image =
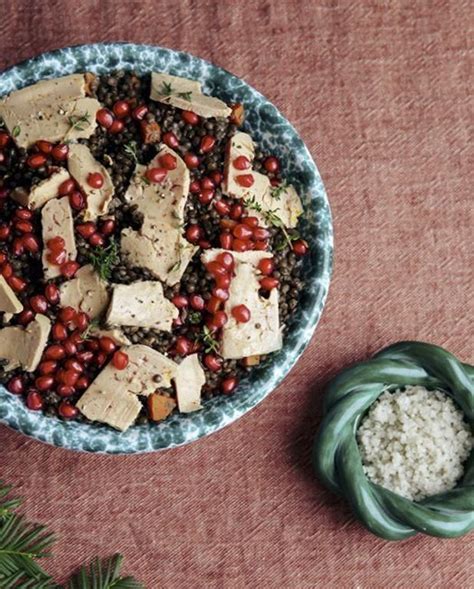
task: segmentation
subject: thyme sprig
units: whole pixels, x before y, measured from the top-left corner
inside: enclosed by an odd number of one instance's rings
[[[176,96],[188,101],[192,101],[192,91],[184,92],[178,92],[173,88],[172,84],[164,81],[162,83],[162,88],[160,92],[161,95],[169,99],[172,95],[176,95]]]
[[[243,201],[245,206],[249,209],[254,210],[260,213],[263,217],[266,223],[276,228],[280,229],[287,243],[291,247],[293,239],[291,235],[288,232],[282,220],[278,215],[276,209],[271,209],[265,210],[260,203],[256,202],[255,196],[250,197],[252,198],[248,198]]]
[[[97,319],[92,319],[86,328],[81,334],[80,339],[85,340],[89,339],[92,333],[95,329],[99,328],[101,322]]]
[[[219,342],[215,339],[213,334],[211,330],[206,326],[204,326],[203,331],[200,337],[201,341],[205,346],[205,353],[209,353],[213,352],[218,353],[219,351]]]
[[[279,185],[276,186],[271,188],[270,191],[271,195],[274,199],[279,200],[284,192],[286,192],[287,189],[289,185],[286,181],[282,181]]]
[[[115,240],[112,239],[107,247],[97,247],[88,254],[89,260],[100,277],[102,279],[107,281],[110,280],[113,267],[119,262],[118,246]]]
[[[136,141],[132,141],[123,146],[123,150],[130,158],[136,164],[138,163],[137,148],[137,143]]]
[[[91,116],[87,111],[84,115],[72,115],[68,117],[68,121],[70,125],[70,129],[69,129],[68,133],[74,130],[83,131],[90,122]]]

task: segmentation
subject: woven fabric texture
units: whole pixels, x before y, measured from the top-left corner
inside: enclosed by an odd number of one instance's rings
[[[3,0],[0,24],[0,69],[59,46],[108,40],[144,42],[185,50],[210,60],[244,78],[275,103],[300,132],[321,169],[333,210],[336,242],[335,267],[328,303],[313,341],[291,375],[261,405],[232,426],[193,445],[161,454],[121,458],[81,455],[45,446],[0,427],[0,477],[16,485],[29,517],[48,524],[59,539],[47,568],[61,580],[81,561],[119,551],[126,556],[125,572],[138,576],[150,589],[383,588],[467,588],[473,584],[473,537],[449,541],[419,536],[397,544],[374,538],[354,520],[348,507],[316,482],[310,466],[310,445],[319,421],[324,383],[342,367],[400,339],[416,339],[441,344],[467,362],[474,362],[473,324],[474,308],[473,104],[472,100],[473,6],[469,0],[365,0],[359,1],[181,0],[50,1]]]

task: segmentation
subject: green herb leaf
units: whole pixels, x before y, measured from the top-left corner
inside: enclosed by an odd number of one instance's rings
[[[130,576],[126,577],[120,577],[120,571],[123,559],[122,555],[116,554],[108,561],[101,561],[97,558],[91,563],[89,567],[82,567],[77,574],[73,576],[67,585],[67,589],[144,589],[143,585]]]
[[[92,332],[100,326],[100,321],[97,319],[92,319],[85,330],[81,333],[81,336],[80,336],[82,340],[86,340],[90,338]]]
[[[286,192],[287,189],[289,185],[286,181],[283,181],[277,186],[271,188],[270,192],[272,197],[276,199],[277,200],[279,200],[284,192]]]
[[[203,334],[201,335],[201,339],[205,346],[205,353],[209,353],[214,352],[219,353],[219,342],[215,339],[213,334],[210,329],[205,325],[203,329]]]
[[[178,92],[177,95],[179,97],[190,102],[192,99],[192,92],[190,91],[188,92]]]
[[[164,96],[168,96],[168,97],[172,95],[174,91],[171,84],[164,81],[162,83],[162,89],[160,92],[160,94]]]
[[[202,314],[198,311],[193,311],[189,313],[188,318],[188,319],[190,323],[195,325],[201,323],[202,319]]]
[[[123,148],[124,152],[137,164],[138,163],[137,150],[137,143],[136,141],[132,141],[129,143],[124,145]]]
[[[116,242],[113,238],[107,247],[97,247],[87,255],[89,260],[100,277],[102,279],[107,281],[110,280],[113,267],[119,262],[118,247]]]
[[[21,132],[21,127],[18,125],[16,125],[12,130],[12,136],[15,138],[19,136]]]
[[[74,115],[68,117],[68,121],[70,125],[70,129],[69,129],[68,133],[74,130],[83,131],[90,122],[91,115],[87,111],[85,114],[80,116]]]

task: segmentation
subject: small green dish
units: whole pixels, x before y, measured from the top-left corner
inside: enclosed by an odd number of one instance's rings
[[[456,488],[444,493],[414,502],[369,481],[364,472],[356,437],[356,433],[362,418],[373,403],[390,386],[420,385],[430,389],[442,389],[458,404],[472,429],[474,422],[474,367],[463,363],[443,348],[426,343],[414,342],[400,342],[381,351],[368,361],[357,364],[343,371],[328,384],[324,401],[324,417],[313,446],[313,462],[315,470],[325,485],[348,500],[359,520],[374,534],[388,540],[403,540],[419,532],[437,537],[450,538],[462,536],[474,528],[474,450],[467,461],[464,476]]]

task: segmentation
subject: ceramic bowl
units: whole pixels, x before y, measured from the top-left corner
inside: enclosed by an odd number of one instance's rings
[[[389,490],[371,482],[365,475],[356,438],[356,433],[362,419],[371,406],[384,391],[411,385],[419,385],[431,390],[441,390],[451,397],[463,412],[467,423],[474,428],[474,367],[460,362],[457,358],[444,349],[434,345],[420,342],[400,342],[381,351],[371,359],[344,370],[329,383],[324,400],[324,417],[313,447],[313,462],[318,475],[326,486],[347,499],[360,521],[373,533],[387,540],[402,540],[419,533],[446,538],[460,537],[474,528],[474,449],[466,462],[463,477],[454,489],[419,501],[411,501]]]
[[[44,54],[15,66],[0,74],[0,96],[43,79],[57,77],[75,72],[90,71],[101,75],[117,68],[132,69],[141,75],[156,70],[202,81],[204,91],[230,102],[243,102],[246,110],[246,127],[264,150],[273,153],[281,159],[284,174],[299,191],[304,202],[303,232],[310,245],[310,255],[306,256],[303,270],[306,284],[298,310],[295,314],[282,350],[244,379],[232,397],[220,396],[206,402],[203,410],[186,416],[177,414],[160,424],[134,426],[123,434],[104,426],[62,421],[27,409],[21,400],[0,387],[0,422],[44,442],[75,450],[111,453],[134,453],[160,450],[188,443],[218,430],[236,420],[264,399],[283,379],[295,364],[310,340],[321,315],[327,294],[331,273],[333,244],[331,214],[322,180],[309,152],[294,128],[268,100],[241,79],[212,64],[183,52],[152,46],[123,43],[111,43],[71,47]]]

